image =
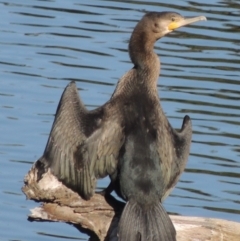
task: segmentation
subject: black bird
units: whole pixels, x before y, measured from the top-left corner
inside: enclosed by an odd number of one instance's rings
[[[175,12],[150,12],[143,16],[134,29],[129,44],[129,55],[134,66],[120,79],[110,100],[102,106],[92,111],[86,109],[79,97],[75,83],[71,82],[64,91],[57,109],[55,118],[49,138],[43,155],[37,162],[39,169],[39,178],[50,168],[51,172],[67,186],[79,193],[83,198],[88,199],[92,196],[95,190],[96,179],[109,175],[112,181],[111,186],[127,202],[120,219],[118,233],[120,241],[176,241],[176,233],[173,225],[168,215],[162,206],[162,202],[176,184],[185,167],[189,155],[192,132],[191,119],[185,115],[180,132],[172,128],[161,107],[157,87],[157,83],[160,72],[160,61],[154,50],[154,43],[163,36],[182,26],[202,20],[207,20],[203,16],[187,19]]]

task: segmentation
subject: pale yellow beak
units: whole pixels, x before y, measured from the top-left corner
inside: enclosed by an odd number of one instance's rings
[[[168,30],[174,30],[183,26],[188,25],[192,23],[193,23],[204,20],[205,21],[208,19],[204,16],[197,16],[199,17],[189,18],[178,19],[172,22],[168,25]]]

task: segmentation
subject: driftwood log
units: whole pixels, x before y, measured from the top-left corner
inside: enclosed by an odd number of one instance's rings
[[[124,204],[112,197],[106,198],[99,194],[96,194],[88,201],[81,199],[78,194],[69,189],[60,182],[48,171],[38,183],[37,180],[37,170],[34,164],[24,179],[24,185],[22,189],[28,199],[42,202],[41,206],[31,210],[29,217],[30,220],[46,221],[54,221],[70,223],[74,224],[77,228],[90,234],[92,240],[117,241],[117,229],[118,223]],[[170,216],[173,222],[177,232],[177,241],[240,241],[240,223],[223,220],[206,218],[194,217]]]

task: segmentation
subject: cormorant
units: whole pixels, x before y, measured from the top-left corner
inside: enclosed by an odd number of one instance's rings
[[[176,241],[176,233],[173,225],[167,213],[163,207],[162,202],[176,184],[185,167],[189,155],[192,132],[191,120],[189,116],[184,117],[181,129],[179,132],[172,128],[161,107],[157,87],[157,83],[160,72],[160,61],[154,50],[154,43],[163,36],[182,26],[202,20],[207,20],[204,16],[192,18],[184,18],[176,12],[148,12],[137,24],[132,34],[129,44],[129,55],[134,66],[120,79],[110,100],[96,110],[87,111],[79,97],[75,83],[71,82],[66,88],[63,93],[57,109],[55,118],[43,156],[37,162],[39,169],[39,177],[50,168],[51,172],[67,186],[79,193],[85,199],[89,199],[94,194],[96,179],[109,175],[112,181],[110,186],[127,202],[120,219],[118,233],[120,241]]]

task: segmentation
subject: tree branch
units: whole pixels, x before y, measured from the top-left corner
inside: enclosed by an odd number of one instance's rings
[[[22,189],[28,199],[34,200],[42,203],[42,206],[32,209],[28,219],[42,221],[54,221],[70,223],[74,224],[77,228],[89,230],[91,231],[90,235],[92,236],[91,240],[97,240],[96,237],[102,241],[117,241],[117,228],[119,220],[124,204],[111,196],[106,198],[99,194],[95,194],[89,201],[84,200],[76,193],[69,189],[56,179],[57,178],[51,174],[50,170],[44,174],[42,179],[37,183],[37,173],[38,171],[34,164],[24,179],[24,185]],[[170,216],[173,222],[177,232],[177,241],[187,241],[194,240],[203,241],[207,240],[216,241],[240,241],[240,224],[238,223],[224,220],[194,217]]]

